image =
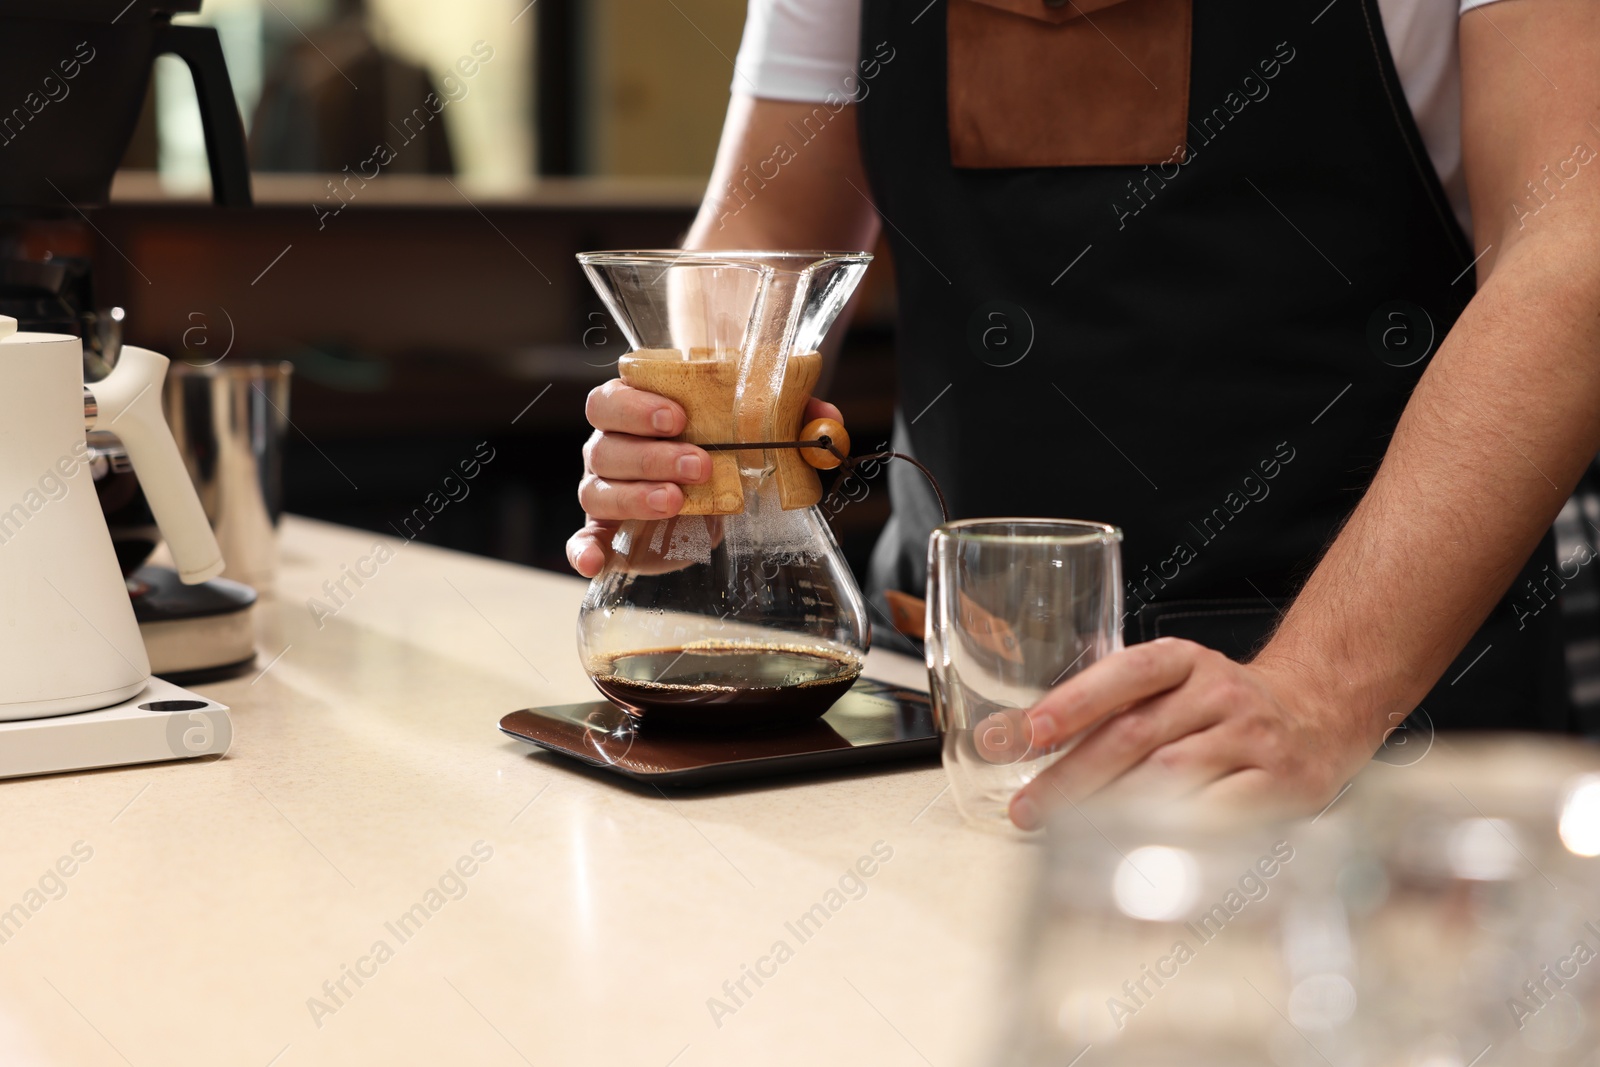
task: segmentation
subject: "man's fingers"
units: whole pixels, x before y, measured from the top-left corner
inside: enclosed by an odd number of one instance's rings
[[[1202,800],[1224,807],[1259,811],[1262,804],[1269,804],[1276,807],[1282,803],[1282,783],[1276,783],[1269,772],[1261,768],[1245,767],[1221,778],[1199,793]],[[1286,808],[1285,812],[1296,812],[1300,805],[1295,808]],[[1307,808],[1305,814],[1315,813],[1315,808]]]
[[[585,526],[570,537],[567,543],[566,550],[569,563],[584,578],[594,578],[605,565],[610,542],[618,524],[602,522],[591,519]]]
[[[686,424],[686,416],[681,407],[673,401],[655,394],[632,388],[618,379],[613,379],[592,390],[586,402],[586,417],[590,424],[603,432],[628,434],[644,437],[671,437],[682,433]]]
[[[628,386],[619,379],[612,379],[591,391],[586,402],[586,418],[593,427],[605,433],[615,433],[646,437],[674,437],[685,431],[687,419],[681,406],[667,398]],[[813,397],[808,400],[804,419],[830,418],[843,422],[843,416],[839,408],[829,402]]]
[[[1225,710],[1186,691],[1147,701],[1103,721],[1013,798],[1012,811],[1022,818],[1038,819],[1038,813],[1064,798],[1074,803],[1109,787],[1120,788],[1123,777],[1138,775],[1148,767],[1156,775],[1166,774],[1161,787],[1163,795],[1175,788],[1179,796],[1218,776],[1201,768],[1207,761],[1207,744],[1196,745],[1195,738],[1221,720]],[[1171,783],[1181,777],[1184,783],[1175,787]]]
[[[1092,730],[1027,788],[1036,793],[1035,800],[1042,804],[1051,798],[1040,790],[1058,788],[1075,802],[1101,790],[1152,757],[1173,762],[1172,770],[1179,770],[1177,757],[1191,752],[1174,745],[1222,720],[1223,709],[1199,700],[1186,692],[1152,700],[1108,719]]]
[[[671,443],[619,433],[596,433],[584,447],[586,470],[602,478],[613,481],[667,481],[689,484],[703,482],[710,474],[710,459],[707,453],[692,444]]]
[[[828,402],[812,396],[808,401],[804,414],[804,420],[808,422],[822,418],[833,419],[843,424],[843,415],[839,408]]]
[[[1061,743],[1118,709],[1181,686],[1193,670],[1198,644],[1167,638],[1133,646],[1096,663],[1045,695],[1028,713],[1035,746],[1048,747]]]
[[[668,482],[612,482],[589,473],[580,482],[579,499],[585,513],[594,519],[614,521],[630,519],[661,519],[677,514],[683,503],[683,493],[678,485]]]
[[[1110,800],[1157,801],[1189,796],[1242,768],[1239,755],[1227,742],[1224,728],[1213,725],[1158,747],[1104,789],[1102,795]]]
[[[1255,766],[1242,766],[1230,773],[1221,776],[1199,792],[1198,797],[1203,801],[1224,807],[1248,811],[1257,817],[1265,813],[1284,818],[1315,816],[1328,809],[1346,783],[1334,778],[1326,786],[1309,792],[1285,789],[1281,777],[1264,768]]]

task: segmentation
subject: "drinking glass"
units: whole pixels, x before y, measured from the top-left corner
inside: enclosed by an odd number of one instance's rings
[[[1362,892],[1351,899],[1371,1040],[1389,1056],[1386,1063],[1534,1067],[1596,1067],[1600,1059],[1600,862],[1600,779],[1593,775],[1594,755],[1585,745],[1491,734],[1482,738],[1451,736],[1446,748],[1409,767],[1372,764],[1340,803],[1359,815],[1363,827],[1355,860]]]
[[[998,986],[993,1067],[1600,1067],[1600,776],[1593,747],[1526,736],[1456,734],[1417,763],[1399,767],[1375,761],[1313,818],[1275,808],[1265,796],[1248,808],[1195,798],[1103,796],[1056,808],[1049,819],[1030,904],[1020,912],[1011,971]]]
[[[943,739],[943,761],[956,805],[969,822],[998,828],[1008,825],[1009,799],[1055,760],[1067,746],[1035,746],[1023,713],[1051,689],[1121,647],[1120,529],[1100,523],[1034,518],[995,518],[953,522],[937,528],[930,537],[926,652],[934,710]]]
[[[1026,908],[997,1014],[1002,1023],[991,1067],[1421,1067],[1425,1062],[1363,1057],[1357,1011],[1360,975],[1345,904],[1338,892],[1340,870],[1350,852],[1351,825],[1338,813],[1313,823],[1289,820],[1265,806],[1244,812],[1189,797],[1180,802],[1124,799],[1118,802],[1094,799],[1053,811],[1040,853],[1032,901]]]

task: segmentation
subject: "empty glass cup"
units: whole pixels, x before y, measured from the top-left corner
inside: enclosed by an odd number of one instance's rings
[[[1120,529],[1104,524],[1054,519],[1000,518],[953,522],[936,529],[930,538],[926,653],[934,708],[943,738],[943,760],[956,806],[971,823],[1005,827],[1010,798],[1059,756],[1065,746],[1043,748],[1033,745],[1023,713],[1054,687],[1121,647],[1122,584],[1120,574]]]

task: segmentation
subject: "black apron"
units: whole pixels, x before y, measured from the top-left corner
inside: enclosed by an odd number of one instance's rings
[[[970,1],[864,0],[861,55],[887,57],[857,108],[866,170],[894,257],[899,302],[896,448],[914,454],[939,476],[954,517],[1054,515],[1115,523],[1125,531],[1126,640],[1187,637],[1243,660],[1260,645],[1370,482],[1418,376],[1474,292],[1473,253],[1452,212],[1403,96],[1373,0],[1194,0],[1187,155],[1182,164],[969,169],[952,166],[946,102],[946,4]],[[1556,605],[1537,610],[1524,584],[1555,559],[1548,537],[1512,590],[1421,707],[1437,727],[1571,730]],[[869,592],[925,589],[927,534],[938,522],[937,504],[916,470],[889,465],[894,516],[875,550]],[[1263,61],[1277,59],[1277,75],[1263,80]]]

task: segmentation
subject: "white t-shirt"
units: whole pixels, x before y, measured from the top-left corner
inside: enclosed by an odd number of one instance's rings
[[[861,0],[750,0],[743,40],[735,64],[733,91],[771,99],[821,103],[857,72]],[[1379,0],[1381,15],[1401,84],[1427,149],[1459,220],[1470,236],[1472,231],[1467,193],[1461,167],[1461,91],[1457,18],[1468,10],[1497,0]]]

